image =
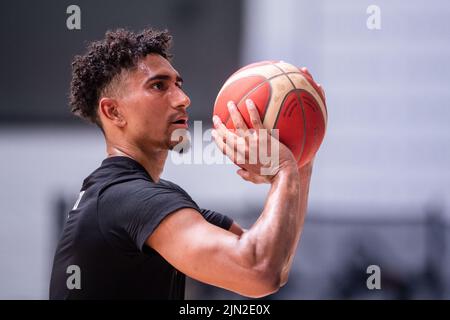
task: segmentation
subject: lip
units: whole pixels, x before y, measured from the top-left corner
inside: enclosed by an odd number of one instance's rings
[[[172,126],[179,128],[183,128],[187,129],[188,128],[188,124],[186,121],[185,123],[181,123],[179,124],[175,123],[171,123],[171,127]]]
[[[186,116],[182,116],[177,118],[172,122],[171,121],[171,125],[180,128],[188,128],[188,117]],[[185,123],[174,123],[181,120],[185,121],[183,122]]]

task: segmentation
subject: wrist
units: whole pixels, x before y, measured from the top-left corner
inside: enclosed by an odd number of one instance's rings
[[[302,177],[310,177],[312,173],[313,163],[314,163],[314,159],[309,162],[303,165],[298,167],[298,172],[301,178]]]
[[[272,181],[273,182],[278,181],[284,179],[291,182],[293,184],[299,181],[299,171],[297,167],[295,162],[286,162],[281,165],[280,166],[278,172],[273,176]]]

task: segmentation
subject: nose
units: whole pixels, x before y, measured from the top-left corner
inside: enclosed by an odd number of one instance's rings
[[[172,95],[172,106],[175,108],[183,108],[185,109],[189,107],[191,102],[190,99],[182,89],[178,87],[176,87],[176,89],[172,92],[171,97]]]

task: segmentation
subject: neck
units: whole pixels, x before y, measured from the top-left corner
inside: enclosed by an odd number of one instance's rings
[[[159,182],[160,177],[164,168],[164,165],[168,154],[168,150],[162,149],[148,151],[144,151],[134,147],[118,145],[107,141],[107,151],[108,157],[117,156],[126,156],[132,158],[143,166],[147,172],[155,182]]]

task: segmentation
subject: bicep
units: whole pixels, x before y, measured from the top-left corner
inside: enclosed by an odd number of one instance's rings
[[[226,229],[231,232],[239,236],[240,236],[245,232],[240,225],[235,222],[231,219],[224,215],[214,211],[206,209],[200,209],[200,211],[203,217],[209,222],[223,229]]]
[[[206,221],[197,210],[189,208],[183,208],[167,216],[147,239],[146,244],[154,249],[177,269],[192,278],[213,285],[237,292],[241,294],[251,295],[255,292],[260,292],[258,273],[248,262],[247,255],[238,235],[232,232],[242,230],[236,223],[231,226],[230,231],[224,230]]]

